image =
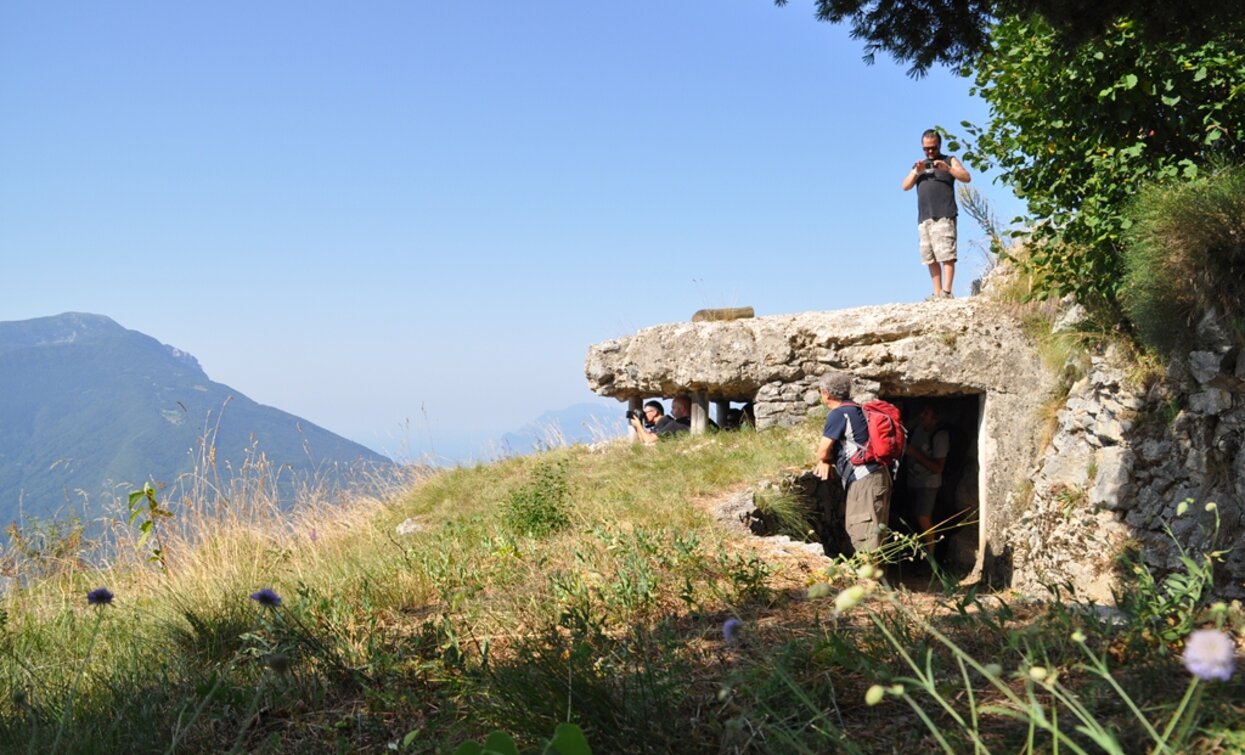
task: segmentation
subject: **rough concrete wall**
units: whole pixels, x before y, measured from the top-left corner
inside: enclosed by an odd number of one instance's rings
[[[1113,590],[1128,589],[1132,577],[1118,568],[1117,558],[1126,547],[1138,548],[1144,561],[1161,572],[1178,568],[1181,546],[1195,555],[1218,549],[1228,551],[1216,570],[1215,593],[1228,598],[1245,598],[1245,400],[1245,355],[1224,338],[1208,337],[1206,347],[1171,367],[1166,378],[1147,389],[1129,388],[1124,363],[1110,351],[1092,359],[1087,376],[1075,384],[1059,414],[1052,442],[1032,466],[1033,497],[1005,536],[1014,558],[1013,585],[1029,593],[1043,593],[1045,584],[1071,585],[1082,594],[1110,604]],[[1189,500],[1186,514],[1177,516],[1177,507]],[[1216,511],[1206,512],[1205,505],[1214,502]]]
[[[584,367],[591,390],[623,400],[632,397],[670,396],[689,391],[703,391],[714,397],[742,401],[756,397],[775,422],[799,420],[816,404],[815,379],[828,368],[847,369],[854,373],[862,390],[878,389],[898,395],[944,395],[991,392],[1025,398],[1051,389],[1052,380],[1041,367],[1030,343],[1006,312],[980,298],[773,316],[728,322],[678,323],[645,328],[634,335],[591,346]]]

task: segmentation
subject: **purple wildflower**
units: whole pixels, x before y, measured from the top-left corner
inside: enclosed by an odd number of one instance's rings
[[[742,627],[742,621],[737,618],[730,618],[723,623],[722,630],[724,641],[729,644],[736,643],[738,630]]]
[[[265,607],[274,608],[281,605],[282,599],[275,591],[270,588],[264,588],[251,594],[250,598]]]
[[[111,604],[114,598],[114,594],[105,587],[101,587],[87,593],[87,601],[89,605],[99,606]]]
[[[1183,657],[1186,668],[1193,674],[1203,681],[1227,681],[1234,674],[1235,646],[1233,640],[1224,632],[1214,629],[1205,629],[1192,632],[1187,639]]]

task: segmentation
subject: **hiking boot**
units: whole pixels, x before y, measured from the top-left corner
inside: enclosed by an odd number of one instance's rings
[[[928,302],[936,301],[945,297],[940,293],[935,293],[926,297],[923,301]]]
[[[944,290],[940,293],[939,298],[946,299],[954,299],[953,293],[949,291]]]

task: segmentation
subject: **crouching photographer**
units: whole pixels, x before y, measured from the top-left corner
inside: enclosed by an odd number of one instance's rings
[[[659,401],[651,400],[644,404],[642,412],[627,411],[626,416],[631,426],[636,432],[636,436],[642,443],[651,444],[658,442],[661,438],[670,437],[679,433],[688,432],[689,428],[665,413],[663,406]]]

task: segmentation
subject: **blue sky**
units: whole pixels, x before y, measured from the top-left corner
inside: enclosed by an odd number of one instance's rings
[[[968,96],[969,82],[941,70],[917,81],[887,59],[867,67],[845,28],[815,22],[811,1],[776,9],[769,0],[478,3],[366,2],[71,3],[30,0],[0,4],[0,321],[78,311],[100,313],[195,355],[212,379],[391,455],[470,455],[545,411],[592,399],[581,371],[587,345],[688,316],[703,307],[750,305],[764,315],[918,300],[929,283],[915,247],[915,198],[898,188],[928,126],[986,120],[986,104]],[[965,293],[980,256],[965,243],[980,235],[965,217],[957,291]],[[1007,191],[979,174],[973,181],[1006,220],[1021,209]]]

